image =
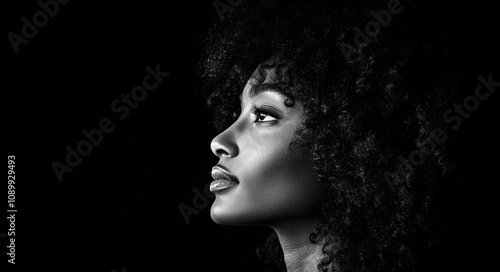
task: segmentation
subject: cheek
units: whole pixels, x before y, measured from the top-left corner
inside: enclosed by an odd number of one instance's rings
[[[284,216],[301,215],[312,212],[316,208],[319,197],[319,183],[316,179],[311,168],[304,161],[294,158],[289,158],[273,168],[269,168],[268,177],[262,187],[263,189],[258,192],[262,197],[262,202],[268,206],[273,207]]]
[[[255,149],[255,154],[246,158],[248,158],[242,178],[239,197],[242,209],[268,220],[276,220],[307,215],[314,212],[318,207],[319,203],[320,186],[313,173],[312,168],[308,162],[304,159],[298,158],[290,154],[288,144],[287,144],[264,148]]]

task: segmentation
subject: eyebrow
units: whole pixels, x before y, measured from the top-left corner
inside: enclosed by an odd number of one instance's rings
[[[250,98],[253,98],[261,93],[268,91],[277,93],[278,94],[282,96],[286,99],[291,99],[291,97],[284,92],[280,87],[275,84],[263,83],[259,83],[254,85],[250,88],[249,93]]]
[[[283,98],[285,106],[289,107],[293,107],[295,105],[295,101],[292,95],[286,93],[283,89],[279,84],[273,83],[257,83],[259,84],[252,85],[252,86],[249,91],[249,95],[251,99],[263,92],[273,92],[277,94]],[[241,93],[240,96],[240,100],[242,103],[241,98]]]

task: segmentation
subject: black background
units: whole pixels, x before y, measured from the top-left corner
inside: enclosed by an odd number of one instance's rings
[[[20,35],[23,15],[30,19],[40,8],[36,1],[11,1],[3,3],[2,12],[4,31],[3,85],[4,125],[4,146],[7,154],[16,155],[16,202],[18,210],[16,224],[16,267],[54,271],[120,271],[124,267],[130,271],[262,271],[255,257],[255,247],[266,228],[218,226],[209,217],[210,204],[205,207],[186,224],[177,206],[182,203],[192,207],[193,187],[201,191],[210,180],[209,171],[218,159],[210,152],[209,143],[216,133],[209,127],[205,101],[197,95],[200,89],[195,66],[200,57],[202,40],[209,26],[220,20],[211,1],[141,1],[109,3],[74,0],[60,7],[58,14],[15,54],[6,36],[10,31]],[[455,242],[471,249],[457,267],[471,269],[493,264],[498,251],[492,245],[498,241],[498,218],[495,207],[498,159],[495,149],[498,145],[498,94],[493,94],[459,129],[468,136],[466,144],[473,145],[475,151],[461,160],[462,166],[467,168],[469,184],[451,190],[465,190],[469,192],[468,199],[455,199],[457,217],[463,216],[466,227],[459,230],[463,238]],[[477,76],[493,73],[493,79],[498,81],[498,22],[493,8],[477,1],[466,6],[429,3],[429,8],[458,13],[457,27],[464,27],[466,34],[461,41],[467,50],[456,61],[467,70],[463,86],[464,96],[472,94],[477,82]],[[64,163],[67,145],[75,148],[78,142],[85,139],[81,131],[97,128],[102,118],[111,118],[116,128],[70,173],[65,173],[63,182],[59,182],[51,166],[52,161]],[[159,63],[162,70],[171,73],[158,88],[149,92],[147,98],[122,121],[110,109],[111,102],[142,82],[146,66],[154,67]],[[4,253],[6,240],[2,240],[1,247]]]

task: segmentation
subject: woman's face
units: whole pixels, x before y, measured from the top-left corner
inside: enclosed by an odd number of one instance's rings
[[[241,113],[237,120],[228,128],[212,140],[211,145],[212,152],[220,158],[219,163],[213,168],[212,173],[214,180],[211,185],[211,191],[217,196],[211,208],[211,217],[218,224],[243,225],[254,224],[271,225],[278,222],[313,216],[319,207],[321,187],[313,172],[307,152],[299,156],[289,148],[295,132],[300,126],[303,119],[303,112],[300,102],[289,107],[284,104],[287,97],[275,90],[269,89],[257,90],[251,88],[256,84],[256,80],[252,77],[248,81],[241,95]],[[269,75],[263,83],[269,83]]]

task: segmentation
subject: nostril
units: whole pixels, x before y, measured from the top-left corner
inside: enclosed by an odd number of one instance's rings
[[[229,153],[226,151],[222,149],[218,149],[217,151],[216,149],[216,155],[219,157],[225,157],[229,156]]]

